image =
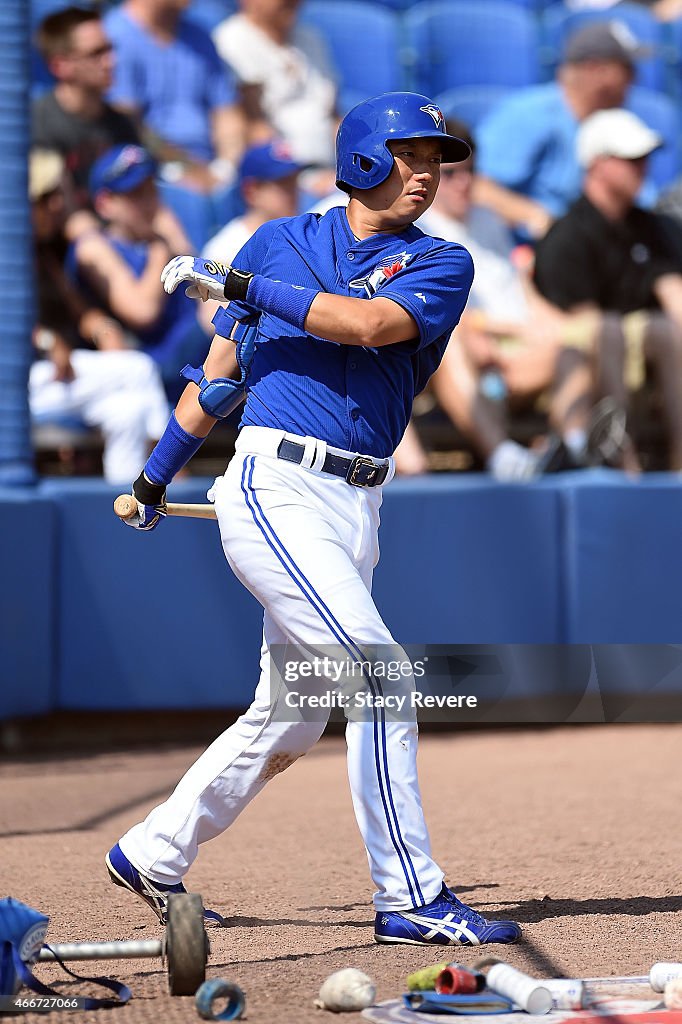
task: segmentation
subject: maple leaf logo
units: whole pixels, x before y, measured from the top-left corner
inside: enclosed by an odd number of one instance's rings
[[[367,297],[371,298],[381,286],[385,282],[404,268],[412,257],[411,253],[404,251],[398,254],[388,257],[375,267],[373,271],[364,277],[349,281],[350,288],[364,291]]]

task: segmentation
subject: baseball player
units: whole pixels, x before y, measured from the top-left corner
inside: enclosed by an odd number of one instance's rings
[[[306,752],[324,731],[324,715],[281,722],[274,712],[271,648],[276,645],[342,649],[353,661],[364,662],[366,648],[395,649],[395,643],[371,599],[371,577],[378,558],[378,530],[382,488],[394,475],[392,455],[409,420],[413,399],[435,370],[466,302],[473,277],[472,258],[462,246],[425,235],[412,224],[429,207],[438,188],[441,162],[463,161],[470,153],[467,143],[446,133],[442,111],[425,96],[398,91],[357,104],[344,118],[337,134],[337,180],[350,197],[348,207],[271,221],[260,227],[229,266],[190,256],[175,257],[161,276],[168,293],[183,283],[193,297],[229,300],[215,315],[216,335],[203,368],[182,371],[190,380],[163,435],[133,487],[139,514],[129,522],[141,531],[155,529],[163,519],[166,485],[195,452],[216,421],[246,397],[235,454],[213,491],[225,555],[235,574],[265,607],[260,679],[252,706],[203,753],[166,801],[126,833],[105,858],[112,881],[141,897],[164,922],[168,894],[184,890],[182,881],[203,843],[225,831],[270,778]],[[416,773],[417,726],[414,716],[398,721],[385,714],[377,700],[369,720],[348,719],[348,764],[353,803],[375,886],[375,941],[382,943],[474,945],[517,940],[522,932],[515,922],[486,920],[454,896],[431,853]],[[235,340],[242,381],[227,379],[231,345]],[[380,696],[382,681],[368,672],[367,689]]]

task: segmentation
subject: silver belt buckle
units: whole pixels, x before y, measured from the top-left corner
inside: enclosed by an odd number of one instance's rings
[[[379,471],[380,467],[375,464],[373,460],[366,456],[358,455],[352,461],[347,474],[346,479],[349,484],[359,487],[364,487],[372,485]]]

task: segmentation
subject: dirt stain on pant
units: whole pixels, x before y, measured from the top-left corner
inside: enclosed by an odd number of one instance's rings
[[[264,764],[259,776],[259,781],[268,781],[284,771],[302,755],[298,753],[278,752],[271,755]]]

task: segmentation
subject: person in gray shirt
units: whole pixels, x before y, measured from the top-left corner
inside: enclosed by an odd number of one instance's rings
[[[97,12],[69,7],[45,18],[39,27],[36,43],[57,84],[52,90],[35,99],[32,114],[32,141],[34,146],[59,152],[64,158],[77,187],[80,201],[85,203],[87,195],[87,180],[91,166],[101,154],[115,145],[141,142],[137,127],[129,116],[111,107],[104,98],[112,82],[115,54]]]

